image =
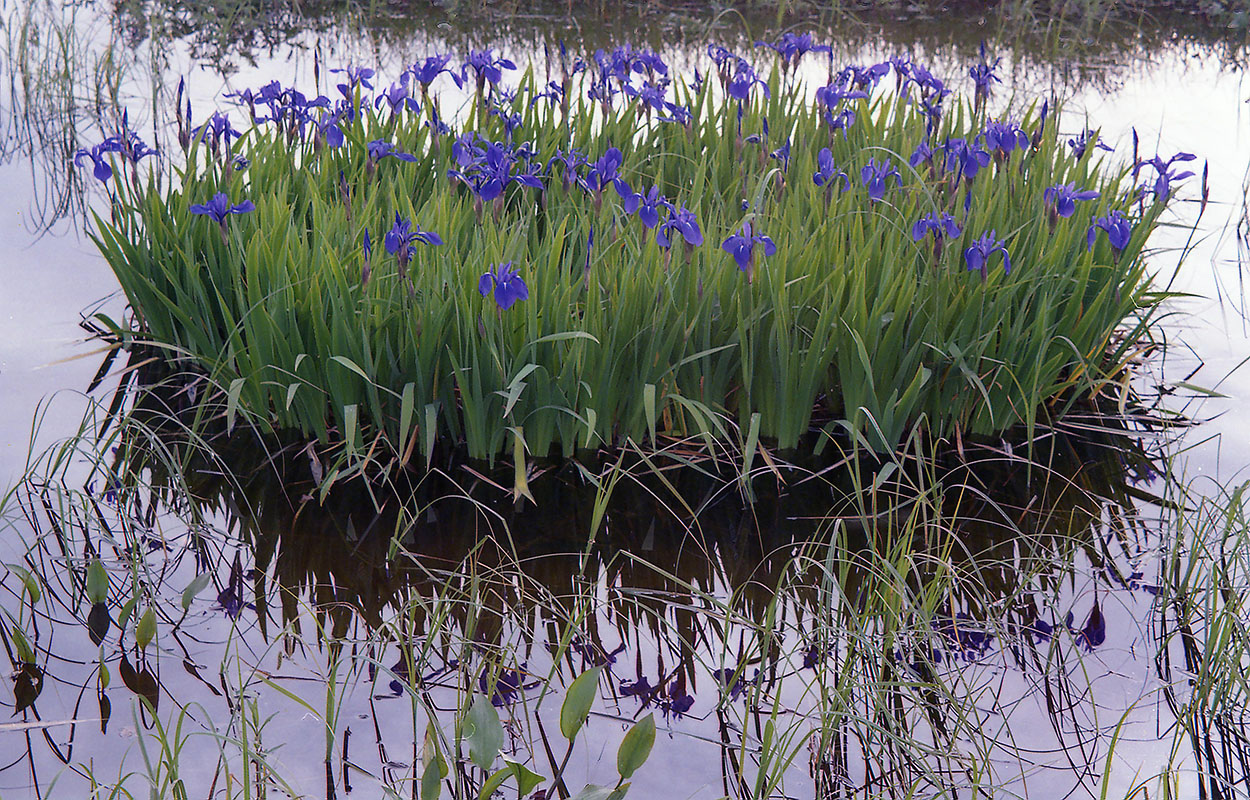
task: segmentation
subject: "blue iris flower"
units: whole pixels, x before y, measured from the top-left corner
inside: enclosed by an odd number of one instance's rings
[[[776,253],[777,247],[770,237],[760,234],[753,234],[749,220],[743,224],[740,233],[727,237],[722,243],[722,249],[732,255],[740,270],[746,273],[749,284],[753,280],[755,245],[761,245],[765,256],[770,256]]]
[[[986,147],[992,152],[1005,158],[1017,147],[1023,150],[1029,149],[1030,141],[1028,134],[1016,124],[1009,122],[993,120],[987,122],[982,135]]]
[[[232,205],[227,194],[223,192],[215,194],[207,204],[192,204],[189,209],[192,214],[209,216],[218,222],[223,241],[227,241],[227,220],[230,215],[249,213],[255,209],[254,203],[246,200],[238,204]]]
[[[413,155],[400,151],[394,144],[383,140],[379,139],[368,142],[366,146],[369,161],[372,165],[386,157],[393,157],[406,162],[416,162],[417,158]]]
[[[996,239],[996,231],[992,230],[974,241],[964,252],[965,260],[970,271],[980,271],[983,281],[987,280],[989,260],[997,252],[1001,252],[1003,257],[1004,272],[1009,274],[1011,267],[1009,255],[1004,242]]]
[[[1087,235],[1087,247],[1092,249],[1099,229],[1105,231],[1116,259],[1127,246],[1131,237],[1132,225],[1120,210],[1113,210],[1108,215],[1095,219],[1089,227]]]
[[[1043,200],[1050,209],[1052,214],[1065,218],[1071,217],[1075,211],[1075,202],[1092,200],[1100,197],[1100,193],[1092,190],[1078,190],[1074,184],[1057,184],[1046,189],[1043,195]]]
[[[470,50],[461,69],[461,80],[467,80],[470,69],[475,73],[479,90],[488,82],[492,85],[498,84],[502,79],[502,70],[516,70],[516,64],[510,60],[502,57],[496,58],[492,49],[488,48],[480,51]]]
[[[813,183],[819,187],[826,187],[827,192],[831,191],[834,185],[840,181],[843,192],[850,190],[850,180],[844,171],[837,169],[830,148],[824,148],[818,153],[817,162],[818,169],[813,173]]]
[[[1074,157],[1078,159],[1082,158],[1090,146],[1109,152],[1113,152],[1113,148],[1101,142],[1098,131],[1091,129],[1087,129],[1077,137],[1068,139],[1068,145],[1072,148]]]
[[[422,63],[415,63],[408,67],[407,73],[411,75],[423,86],[428,86],[439,74],[446,73],[450,74],[458,86],[462,85],[461,79],[454,71],[447,67],[452,57],[451,55],[436,55],[427,57]]]
[[[861,169],[861,181],[867,189],[870,200],[876,202],[883,199],[887,186],[887,182],[890,178],[894,179],[896,185],[901,185],[901,174],[892,166],[890,158],[886,158],[883,163],[878,164],[873,158]]]
[[[913,167],[917,167],[922,163],[932,163],[934,152],[930,145],[926,141],[922,141],[917,146],[909,158],[908,164]]]
[[[483,273],[479,279],[478,288],[479,293],[484,297],[493,292],[496,304],[501,311],[506,310],[518,301],[527,299],[529,295],[527,286],[516,270],[512,268],[512,261],[497,265],[494,269]]]
[[[586,183],[592,191],[601,192],[610,184],[616,184],[618,192],[623,196],[629,193],[629,188],[619,176],[618,171],[623,162],[622,152],[617,147],[610,147],[601,158],[596,161],[586,176]]]
[[[645,196],[640,193],[632,192],[623,197],[623,207],[627,215],[637,213],[639,218],[647,229],[655,228],[659,222],[659,209],[664,208],[672,208],[671,203],[660,194],[659,187],[653,186]],[[618,182],[618,188],[624,182]]]
[[[402,277],[407,265],[416,251],[416,244],[421,243],[433,246],[438,246],[444,243],[437,234],[413,226],[410,221],[404,218],[396,210],[394,224],[384,237],[384,244],[388,253],[397,257]]]
[[[1166,161],[1157,155],[1152,159],[1139,161],[1137,167],[1152,166],[1156,171],[1156,178],[1152,187],[1154,199],[1159,200],[1167,200],[1172,190],[1171,184],[1194,175],[1192,171],[1177,172],[1170,169],[1175,162],[1188,162],[1197,159],[1192,153],[1179,152]]]
[[[238,138],[242,134],[231,126],[227,115],[223,112],[215,112],[205,123],[192,130],[192,136],[197,140],[207,143],[215,154],[220,144],[229,149],[232,138]]]
[[[979,138],[971,143],[961,138],[948,139],[944,146],[947,156],[947,169],[958,173],[957,179],[961,177],[969,181],[973,180],[980,169],[989,165],[991,160],[991,154],[980,145]]]
[[[672,234],[678,234],[691,246],[695,247],[703,245],[704,238],[695,214],[684,206],[677,210],[673,205],[668,205],[669,217],[658,229],[656,235],[656,241],[662,247],[667,249],[671,247],[675,238]]]
[[[781,58],[783,64],[787,69],[796,65],[803,56],[810,52],[820,52],[831,53],[831,47],[827,45],[816,45],[811,34],[784,33],[776,42],[755,41],[755,47],[766,47],[775,51]]]
[[[393,115],[397,115],[406,109],[416,112],[420,110],[420,104],[410,93],[407,83],[407,73],[400,79],[402,80],[391,83],[389,87],[378,95],[374,101],[374,108],[381,108],[383,104],[387,105]]]
[[[758,84],[762,87],[765,97],[770,97],[770,91],[766,82],[759,77],[748,61],[738,57],[734,73],[726,88],[726,94],[730,97],[741,102],[748,101],[753,87]]]
[[[918,242],[927,235],[932,235],[939,243],[945,238],[956,238],[962,233],[954,217],[946,213],[934,212],[917,220],[912,229],[913,240]]]
[[[988,60],[985,43],[983,40],[980,45],[980,55],[981,61],[970,69],[969,73],[974,83],[974,105],[977,111],[981,109],[990,96],[992,84],[997,82],[1001,84],[1001,79],[996,75],[996,70],[1001,62],[1001,58],[996,58],[991,65]]]
[[[76,153],[73,160],[75,165],[81,167],[87,160],[93,164],[93,177],[102,182],[106,182],[112,177],[113,173],[107,154],[117,152],[116,144],[110,140],[106,140],[88,149],[79,149]]]

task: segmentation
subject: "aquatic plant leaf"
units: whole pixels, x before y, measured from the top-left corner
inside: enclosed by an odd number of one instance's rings
[[[17,657],[19,662],[26,663],[33,663],[35,659],[33,650],[23,630],[14,625],[11,630],[11,638],[13,642]]]
[[[475,696],[465,720],[465,733],[470,745],[470,757],[479,768],[488,770],[502,747],[503,741],[503,730],[496,710],[487,696],[479,694]]]
[[[124,685],[137,696],[147,701],[153,714],[156,712],[159,700],[159,687],[152,673],[145,666],[136,671],[129,661],[127,656],[123,654],[119,664],[119,671]]]
[[[505,780],[510,777],[516,778],[518,785],[518,795],[524,797],[545,780],[543,776],[536,774],[520,763],[509,759],[505,759],[506,766],[498,770],[485,781],[478,795],[479,800],[484,800],[491,797],[502,785]]]
[[[420,784],[420,800],[437,800],[441,794],[441,777],[438,759],[433,759],[426,765],[422,773]]]
[[[41,596],[41,591],[38,579],[27,570],[19,565],[11,564],[5,564],[5,567],[11,572],[18,576],[22,583],[26,592],[30,597],[32,604],[37,603]]]
[[[111,702],[106,694],[101,692],[98,697],[100,715],[101,733],[106,734],[109,720],[111,716]]]
[[[135,636],[136,642],[141,649],[146,649],[153,639],[156,632],[156,619],[154,609],[150,606],[141,617],[136,627]]]
[[[87,624],[89,635],[93,644],[98,646],[105,640],[112,623],[109,607],[104,603],[95,603],[90,610],[87,619]]]
[[[570,741],[574,739],[586,720],[597,694],[599,680],[603,667],[597,665],[578,676],[569,686],[560,714],[560,729],[563,736]]]
[[[612,787],[606,787],[594,785],[588,785],[572,798],[572,800],[608,800],[617,794]],[[621,786],[623,790],[627,786]]]
[[[100,559],[95,557],[88,566],[86,577],[86,585],[87,599],[94,604],[104,603],[107,599],[109,584],[107,573]]]
[[[181,598],[181,604],[184,611],[188,610],[196,596],[206,588],[211,578],[211,573],[202,573],[194,577],[182,593]]]
[[[656,724],[652,713],[637,721],[625,735],[618,750],[617,763],[618,772],[623,779],[628,779],[645,763],[653,747],[656,736]]]
[[[43,670],[38,666],[32,663],[22,663],[16,677],[14,692],[15,698],[15,704],[14,715],[20,713],[33,705],[43,688]]]
[[[246,383],[245,378],[238,378],[232,381],[227,393],[227,403],[226,414],[227,434],[232,433],[235,422],[235,418],[239,407],[241,393]]]

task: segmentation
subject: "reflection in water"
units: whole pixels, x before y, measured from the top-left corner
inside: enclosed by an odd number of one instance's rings
[[[447,731],[474,693],[487,697],[510,722],[511,756],[551,775],[544,730],[553,730],[552,704],[573,677],[592,665],[605,665],[593,742],[577,767],[595,781],[600,747],[612,753],[613,721],[657,711],[672,738],[650,776],[638,773],[638,786],[665,787],[674,768],[692,791],[751,797],[772,786],[794,797],[953,790],[981,781],[1009,781],[1017,744],[985,738],[983,726],[1054,730],[1058,752],[1089,765],[1103,754],[1113,726],[1087,717],[1098,697],[1069,682],[1087,654],[1129,644],[1107,625],[1108,597],[1153,596],[1134,564],[1148,544],[1135,526],[1135,481],[1152,475],[1138,422],[1107,420],[1085,432],[1048,431],[1025,448],[972,443],[933,462],[850,460],[834,469],[764,468],[753,481],[755,504],[745,504],[732,465],[676,468],[676,462],[611,462],[593,469],[561,463],[530,479],[537,504],[516,505],[488,465],[449,462],[420,480],[338,486],[323,499],[314,480],[318,455],[304,446],[193,434],[176,412],[190,401],[182,385],[126,400],[130,415],[104,428],[112,468],[75,493],[67,485],[68,452],[52,478],[23,488],[30,562],[58,603],[32,612],[37,653],[29,669],[105,708],[124,697],[100,678],[107,668],[157,710],[146,726],[195,708],[195,724],[245,736],[249,703],[273,703],[275,687],[330,715],[324,776],[308,765],[280,775],[305,787],[374,781],[397,789],[420,772],[420,754],[395,755],[421,736],[427,712]],[[95,636],[82,590],[97,554],[108,567],[107,606],[116,625]],[[378,756],[347,755],[348,727],[374,727]],[[69,715],[64,692],[44,689],[28,710],[49,718]],[[99,759],[108,732],[81,726],[68,742]],[[451,781],[469,796],[482,778],[467,768]],[[306,735],[274,724],[267,747]],[[33,745],[26,757],[33,769],[53,756]],[[155,609],[154,633],[140,633],[145,609]],[[218,777],[243,751],[201,776]],[[1092,574],[1097,589],[1073,594]]]

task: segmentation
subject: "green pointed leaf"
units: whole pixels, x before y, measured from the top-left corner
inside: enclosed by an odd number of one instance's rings
[[[227,430],[227,434],[231,433],[235,423],[235,419],[239,406],[241,393],[244,387],[246,382],[244,378],[238,378],[232,381],[227,393],[227,407],[226,412]]]
[[[474,763],[484,770],[488,771],[503,745],[503,730],[496,710],[485,695],[477,694],[465,719],[465,734],[470,746],[470,756]]]
[[[135,633],[136,642],[141,649],[146,649],[155,636],[156,630],[156,616],[153,608],[149,607],[144,613],[138,622]]]
[[[37,603],[41,596],[41,591],[38,579],[27,570],[19,565],[13,564],[5,564],[6,568],[11,572],[18,576],[22,583],[26,592],[30,597],[32,604]]]
[[[194,599],[208,584],[211,578],[211,573],[201,573],[194,578],[184,590],[181,596],[181,604],[184,611],[189,609]]]
[[[650,714],[636,722],[626,734],[618,750],[617,763],[618,772],[623,779],[628,779],[645,763],[653,747],[656,736],[656,725],[653,714]]]
[[[86,585],[87,599],[93,604],[106,603],[109,585],[108,576],[102,563],[99,558],[95,558],[88,564],[86,579]]]
[[[613,796],[614,792],[613,788],[594,785],[588,785],[572,798],[572,800],[608,800]]]
[[[420,784],[420,800],[437,800],[441,794],[441,778],[438,759],[432,759],[425,767],[422,773]]]
[[[581,729],[597,695],[599,678],[603,668],[597,665],[576,678],[569,686],[560,714],[560,728],[562,735],[571,742]]]

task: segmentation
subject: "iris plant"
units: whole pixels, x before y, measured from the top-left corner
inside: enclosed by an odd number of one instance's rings
[[[115,143],[110,140],[106,140],[88,149],[79,149],[74,156],[74,165],[82,167],[87,160],[93,164],[93,176],[102,183],[107,181],[112,177],[113,173],[107,154],[117,152]]]
[[[760,234],[753,234],[749,220],[743,224],[740,233],[727,237],[722,244],[722,249],[732,255],[740,270],[746,273],[748,282],[753,282],[755,248],[756,244],[761,245],[765,256],[770,256],[776,253],[777,247],[770,237]]]
[[[1087,190],[1078,190],[1074,184],[1057,184],[1046,189],[1043,194],[1043,199],[1050,211],[1053,223],[1055,216],[1066,218],[1071,217],[1075,211],[1075,202],[1097,199],[1100,195],[1099,191]]]
[[[837,169],[830,148],[824,148],[818,153],[817,162],[818,169],[813,173],[813,181],[816,186],[825,187],[827,198],[834,186],[840,180],[843,193],[850,189],[850,180],[844,171]]]
[[[252,212],[255,208],[254,204],[248,200],[232,205],[227,194],[223,192],[217,192],[207,204],[192,204],[189,209],[192,214],[209,216],[218,222],[223,242],[228,241],[227,226],[227,220],[229,216]]]
[[[965,250],[964,255],[969,271],[980,271],[984,283],[988,278],[989,259],[997,252],[1001,252],[1003,257],[1004,272],[1009,274],[1011,269],[1010,258],[1004,242],[996,239],[996,231],[992,230],[975,240],[973,244]]]
[[[704,238],[697,219],[693,212],[683,206],[679,210],[671,204],[667,206],[669,213],[669,217],[658,229],[656,235],[656,241],[663,248],[670,248],[674,240],[673,234],[679,234],[689,246],[695,247],[703,245]]]
[[[893,178],[896,185],[901,185],[901,177],[899,171],[892,166],[890,159],[886,158],[883,163],[878,164],[873,158],[861,169],[861,181],[867,189],[870,200],[874,202],[881,201],[884,197],[888,179]]]
[[[399,267],[399,272],[401,279],[406,278],[406,268],[411,259],[415,255],[417,242],[433,246],[439,246],[444,243],[437,234],[413,226],[409,220],[401,217],[400,213],[396,210],[394,224],[384,237],[384,245],[389,254],[396,256]]]
[[[1105,231],[1109,242],[1117,259],[1128,244],[1132,233],[1132,224],[1120,210],[1113,210],[1108,215],[1095,219],[1090,226],[1087,233],[1087,247],[1092,249],[1099,229]]]
[[[495,302],[501,312],[507,310],[518,301],[527,299],[529,295],[527,286],[510,261],[497,265],[494,269],[484,272],[479,279],[478,288],[479,293],[484,297],[493,292]]]
[[[1137,166],[1152,166],[1156,171],[1156,178],[1152,186],[1154,200],[1165,200],[1170,196],[1172,189],[1171,184],[1194,175],[1192,171],[1177,172],[1170,169],[1175,162],[1187,162],[1195,160],[1195,156],[1189,153],[1179,152],[1166,161],[1157,155],[1152,159],[1140,161]]]

